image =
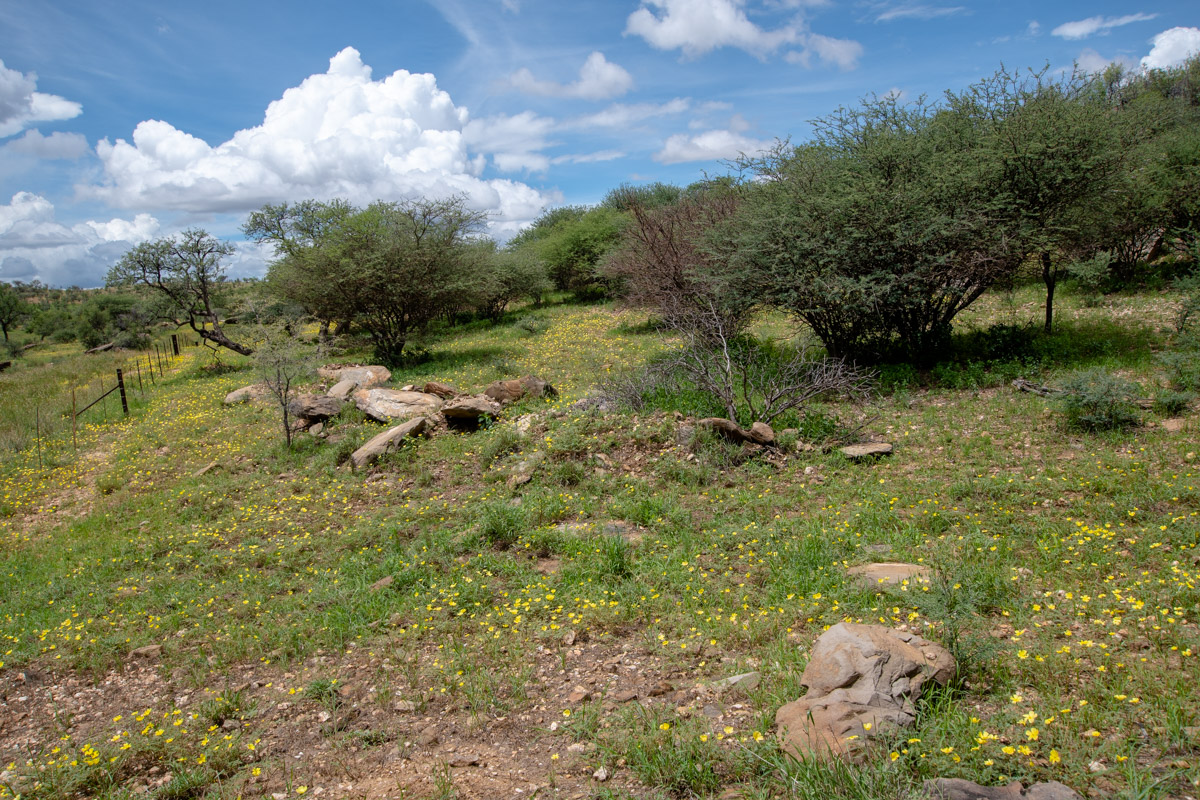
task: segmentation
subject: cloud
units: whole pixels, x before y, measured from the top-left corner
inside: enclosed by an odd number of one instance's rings
[[[1149,54],[1141,59],[1141,66],[1146,69],[1160,69],[1180,65],[1190,57],[1200,52],[1200,27],[1175,27],[1157,34],[1151,41],[1153,46]]]
[[[590,54],[580,70],[579,79],[568,84],[537,80],[529,69],[520,69],[509,78],[512,85],[520,91],[530,94],[542,96],[596,100],[612,98],[627,93],[633,86],[633,78],[625,69],[606,60],[602,52],[597,51]]]
[[[526,111],[515,115],[501,115],[469,121],[463,128],[463,136],[466,145],[484,153],[491,154],[494,166],[504,172],[517,172],[521,171],[544,172],[550,165],[550,159],[538,152],[551,145],[546,138],[556,125],[555,120]]]
[[[1026,36],[1035,37],[1039,35],[1041,30],[1041,25],[1037,20],[1033,20],[1028,23],[1026,30]]]
[[[37,78],[34,73],[23,73],[6,67],[0,59],[0,138],[11,136],[34,124],[71,119],[83,112],[81,104],[57,96],[36,91]]]
[[[811,59],[814,54],[824,63],[837,65],[842,70],[854,69],[863,53],[863,47],[859,42],[848,39],[839,39],[818,34],[809,33],[801,35],[800,40],[803,49],[796,51],[789,51],[784,58],[790,63],[797,63],[808,69],[811,65]]]
[[[696,58],[712,50],[727,46],[739,48],[760,58],[798,40],[801,30],[793,25],[773,30],[764,30],[750,21],[743,10],[746,0],[643,0],[643,6],[628,17],[625,34],[640,36],[652,46],[661,50],[680,49],[686,58]]]
[[[1137,22],[1151,20],[1157,17],[1157,14],[1139,13],[1115,17],[1096,16],[1081,20],[1068,22],[1058,26],[1051,31],[1052,35],[1071,40],[1080,39],[1099,33],[1106,33],[1113,28]]]
[[[773,146],[773,142],[753,139],[736,130],[711,130],[696,135],[678,134],[669,137],[660,151],[654,154],[653,159],[664,164],[670,164],[699,161],[716,161],[734,159],[743,154],[752,155],[759,154]]]
[[[885,8],[876,16],[875,22],[884,22],[907,18],[924,20],[953,15],[965,11],[965,7],[959,6],[950,7],[907,3]]]
[[[682,113],[691,107],[691,98],[675,98],[663,104],[649,103],[627,104],[615,103],[597,112],[568,120],[562,125],[566,128],[625,128],[652,118]]]
[[[150,215],[142,212],[131,219],[116,218],[105,221],[89,221],[69,226],[57,222],[53,204],[45,197],[27,192],[18,192],[8,205],[0,205],[0,280],[40,280],[51,285],[97,286],[102,284],[109,267],[131,247],[159,234],[159,221]]]
[[[89,147],[86,137],[78,133],[53,132],[50,136],[44,136],[35,128],[26,131],[24,136],[10,141],[0,147],[0,151],[41,159],[77,159],[88,153]]]
[[[1104,71],[1110,64],[1117,63],[1132,68],[1137,64],[1131,59],[1125,56],[1118,56],[1114,58],[1106,58],[1097,51],[1091,48],[1084,48],[1075,60],[1076,65],[1086,73],[1096,73]]]
[[[95,148],[104,172],[100,182],[76,186],[80,198],[99,200],[119,208],[175,210],[197,214],[246,212],[270,201],[343,197],[357,204],[417,195],[435,196],[463,194],[473,208],[493,212],[492,231],[500,235],[515,231],[557,198],[521,183],[503,179],[482,179],[486,157],[470,154],[464,130],[470,121],[466,108],[457,107],[431,74],[414,74],[401,69],[378,81],[353,47],[345,48],[330,59],[328,72],[312,75],[268,105],[262,125],[236,132],[230,139],[214,147],[158,119],[139,122],[130,141],[103,139]]]

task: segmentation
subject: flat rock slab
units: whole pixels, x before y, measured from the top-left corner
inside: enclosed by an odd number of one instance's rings
[[[840,452],[852,461],[864,460],[889,455],[894,451],[891,443],[879,442],[868,442],[850,445],[840,448]]]
[[[439,413],[444,403],[437,396],[420,392],[374,388],[358,390],[352,395],[356,406],[372,419],[385,423]]]
[[[484,395],[469,397],[461,397],[448,401],[442,409],[443,416],[449,421],[453,420],[477,424],[485,420],[495,420],[501,412],[501,407],[500,403]]]
[[[325,395],[311,394],[300,394],[289,401],[288,408],[290,414],[297,418],[313,421],[322,421],[338,415],[345,404],[345,400]]]
[[[269,388],[264,384],[259,383],[240,388],[227,394],[223,401],[224,405],[234,405],[248,402],[252,400],[256,401],[265,400],[270,394]]]
[[[915,583],[928,583],[932,576],[931,570],[925,566],[896,562],[882,562],[852,567],[847,571],[859,584],[871,589],[884,588],[904,588]]]
[[[330,397],[342,400],[347,400],[359,386],[354,380],[348,379],[344,379],[337,382],[325,393]]]
[[[348,367],[325,366],[318,369],[318,374],[321,378],[334,381],[335,383],[347,380],[353,381],[358,388],[367,389],[377,387],[391,379],[391,373],[386,367],[374,365]]]
[[[1017,781],[1001,787],[986,787],[968,780],[939,778],[924,781],[923,789],[929,800],[1082,800],[1081,796],[1069,787],[1056,781],[1036,784],[1027,788]]]
[[[352,469],[358,469],[369,465],[386,453],[396,450],[406,438],[421,435],[427,430],[429,422],[423,417],[419,417],[403,424],[390,429],[374,437],[352,454],[348,462]]]
[[[826,759],[835,757],[856,758],[868,741],[880,736],[891,736],[916,721],[916,702],[929,680],[945,686],[956,672],[955,660],[943,647],[911,633],[878,626],[842,622],[829,629],[816,642],[800,682],[809,689],[804,697],[780,707],[775,717],[783,747],[796,756]]]
[[[431,381],[424,384],[423,392],[429,394],[433,394],[444,399],[450,399],[462,394],[452,386],[439,382]]]
[[[498,381],[491,384],[483,391],[490,398],[502,404],[507,404],[528,397],[536,398],[557,396],[557,390],[546,381],[536,376],[525,376],[517,379]]]

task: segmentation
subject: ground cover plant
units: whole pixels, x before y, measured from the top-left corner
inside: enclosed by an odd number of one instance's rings
[[[302,435],[287,449],[271,406],[222,406],[225,393],[254,380],[249,358],[220,373],[194,348],[129,417],[85,426],[75,455],[41,467],[28,447],[0,467],[0,797],[495,796],[537,791],[550,797],[893,797],[939,775],[985,782],[1060,780],[1087,796],[1194,797],[1200,776],[1197,710],[1200,502],[1196,411],[1139,408],[1139,426],[1099,433],[1070,427],[1053,399],[1015,391],[999,379],[942,386],[928,370],[864,403],[824,400],[812,412],[896,445],[891,458],[865,463],[791,446],[819,427],[802,428],[779,450],[750,451],[704,435],[690,442],[669,410],[619,411],[576,403],[612,372],[680,345],[637,313],[602,305],[555,305],[521,311],[518,324],[465,326],[431,342],[425,361],[393,372],[394,386],[437,379],[474,392],[496,379],[537,373],[560,389],[555,400],[524,400],[475,433],[445,433],[404,448],[365,471],[346,471],[338,454],[381,429],[350,412],[328,422],[328,439]],[[803,693],[798,679],[818,635],[843,619],[907,628],[947,645],[960,661],[960,681],[924,702],[916,727],[888,739],[861,765],[793,761],[775,744],[774,710]],[[1055,387],[1094,367],[1141,384],[1149,397],[1172,380],[1158,353],[1174,346],[1181,293],[1107,295],[1101,304],[1060,295],[1056,336],[1035,338],[1042,353],[1027,376]],[[1040,323],[1043,297],[1032,287],[987,295],[959,319],[965,333]],[[855,584],[846,568],[879,559],[928,564],[939,580],[892,594]],[[753,670],[761,678],[753,688],[720,689],[720,680]],[[757,337],[783,330],[770,314],[750,326]]]

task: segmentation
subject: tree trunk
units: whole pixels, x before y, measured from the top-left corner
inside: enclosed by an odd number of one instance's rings
[[[1057,276],[1057,268],[1053,265],[1049,251],[1041,254],[1043,280],[1047,290],[1046,295],[1044,332],[1048,335],[1052,333],[1053,319],[1053,305]]]
[[[253,348],[240,344],[230,339],[214,324],[211,329],[207,328],[198,328],[197,331],[201,337],[222,347],[229,349],[242,355],[248,356],[253,354]]]

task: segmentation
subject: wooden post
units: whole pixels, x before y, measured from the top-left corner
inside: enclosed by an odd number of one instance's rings
[[[76,393],[75,388],[72,388],[72,431],[73,447],[77,453],[77,432],[76,409]]]
[[[140,367],[140,358],[135,356],[135,365],[137,372],[139,388],[139,392],[144,396],[144,389]]]
[[[180,354],[179,340],[177,334],[172,334],[171,339],[173,354],[177,358]]]
[[[159,347],[157,343],[155,345],[156,354],[156,358],[158,362],[159,373],[160,377],[163,376],[162,354]]]
[[[123,370],[119,368],[116,371],[116,377],[123,413],[127,417],[129,413],[125,385],[123,377]]]

